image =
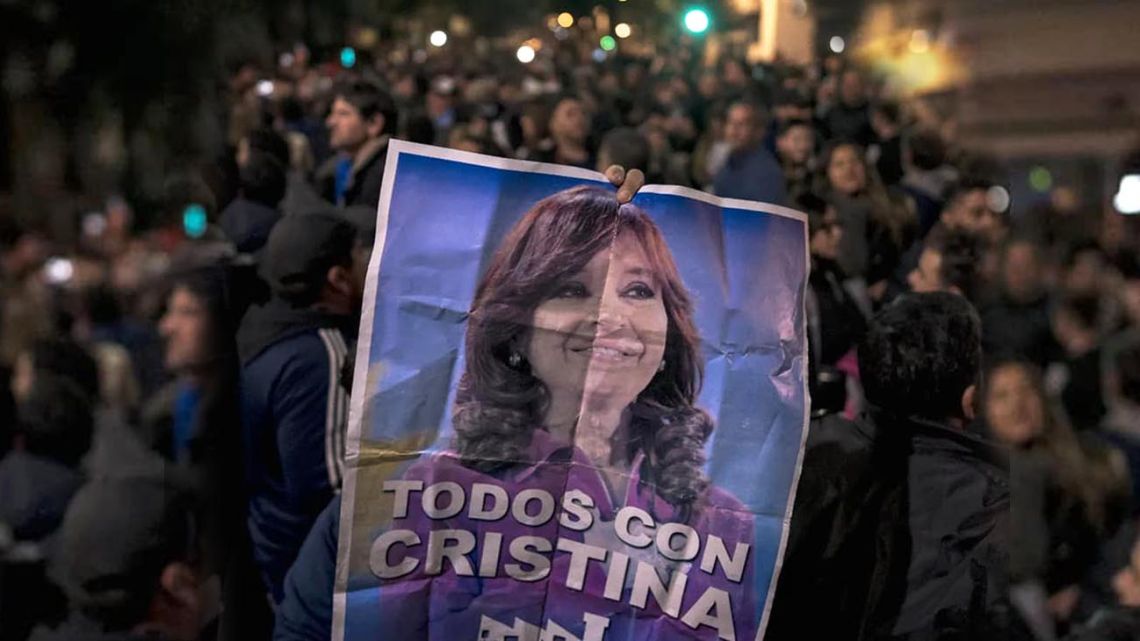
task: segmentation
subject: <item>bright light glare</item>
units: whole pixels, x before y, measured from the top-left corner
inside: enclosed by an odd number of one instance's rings
[[[619,38],[628,38],[631,34],[631,28],[629,24],[625,23],[620,23],[615,26],[614,31],[615,35]]]
[[[1121,179],[1119,188],[1117,193],[1114,197],[1114,206],[1120,213],[1129,215],[1140,214],[1140,174],[1130,174],[1125,176]]]
[[[441,30],[436,30],[431,33],[429,39],[430,44],[436,47],[443,47],[447,43],[448,37],[447,33]]]
[[[558,16],[557,21],[558,25],[564,28],[571,28],[574,24],[574,19],[573,15],[568,12],[563,12]]]
[[[707,12],[701,9],[690,9],[684,16],[684,24],[687,29],[694,33],[703,33],[708,29],[710,20]]]
[[[521,62],[525,64],[532,62],[535,58],[536,52],[530,45],[521,45],[516,52],[517,59]]]
[[[845,49],[845,41],[842,37],[838,36],[833,36],[829,42],[829,47],[832,52],[837,53],[842,53]]]

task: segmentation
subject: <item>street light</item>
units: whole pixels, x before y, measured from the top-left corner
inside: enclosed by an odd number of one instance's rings
[[[830,38],[829,47],[831,51],[838,54],[843,52],[845,48],[845,41],[842,37],[838,36],[834,36]]]
[[[431,33],[429,39],[430,44],[436,47],[443,47],[447,43],[448,37],[447,33],[441,30],[436,30]]]
[[[631,28],[629,24],[625,23],[620,23],[615,26],[614,31],[616,36],[623,39],[628,38],[631,34]]]
[[[574,24],[574,18],[572,14],[568,12],[562,12],[557,18],[557,24],[563,28],[570,29]]]
[[[709,28],[710,22],[709,14],[703,8],[694,8],[689,10],[684,14],[683,21],[685,28],[690,32],[696,34],[702,34]]]
[[[522,63],[527,64],[533,61],[535,58],[536,53],[533,47],[525,44],[518,48],[516,55],[517,59]]]

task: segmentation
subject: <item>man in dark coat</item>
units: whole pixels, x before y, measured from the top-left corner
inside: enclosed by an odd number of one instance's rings
[[[1009,509],[1008,462],[1001,452],[965,429],[974,416],[974,400],[981,367],[980,321],[968,302],[956,294],[936,293],[906,296],[886,308],[873,323],[859,350],[862,379],[871,411],[854,425],[832,415],[811,424],[788,542],[766,639],[913,639],[993,639],[1004,626],[1008,577],[1006,541]]]
[[[318,186],[324,199],[339,206],[365,205],[375,208],[378,202],[385,168],[388,141],[395,132],[398,121],[398,113],[392,97],[373,83],[362,81],[341,86],[337,91],[326,124],[329,131],[329,144],[338,152],[318,173]]]

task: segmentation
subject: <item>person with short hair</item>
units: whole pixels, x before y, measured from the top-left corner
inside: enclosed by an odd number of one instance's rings
[[[254,150],[250,152],[249,157],[240,170],[239,196],[222,211],[219,223],[222,230],[240,253],[257,254],[264,246],[273,227],[281,218],[279,206],[286,194],[287,184],[286,168],[273,156],[268,153]]]
[[[1008,460],[1001,450],[968,429],[976,417],[975,401],[982,376],[981,324],[970,303],[958,295],[940,292],[906,295],[887,305],[874,319],[858,349],[861,380],[870,410],[854,424],[832,417],[811,423],[784,559],[767,634],[768,638],[853,639],[920,638],[989,639],[1001,633],[1008,578],[1007,530],[1009,509]],[[805,620],[804,611],[820,615]]]
[[[912,291],[920,293],[942,291],[958,294],[973,302],[977,293],[979,282],[979,270],[981,259],[980,243],[973,235],[962,231],[948,231],[940,230],[928,238],[917,265],[908,276],[908,283]]]
[[[787,196],[783,173],[777,160],[763,145],[763,138],[767,125],[767,113],[761,105],[742,100],[733,103],[726,112],[725,137],[731,149],[727,160],[713,180],[713,190],[716,195],[727,198],[735,198],[782,205],[786,202]]]
[[[389,94],[374,83],[363,80],[340,85],[335,91],[333,103],[325,124],[329,131],[329,145],[339,153],[318,172],[321,195],[326,200],[340,206],[360,204],[377,207],[383,178],[389,138],[396,132],[399,115],[395,103]]]

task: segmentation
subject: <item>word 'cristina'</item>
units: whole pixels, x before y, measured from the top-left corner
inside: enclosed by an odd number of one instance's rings
[[[710,586],[682,613],[682,605],[689,574],[675,571],[667,582],[662,580],[654,564],[632,559],[630,555],[565,537],[550,538],[528,535],[511,536],[509,540],[500,532],[483,532],[479,542],[474,532],[464,529],[433,529],[429,532],[392,528],[374,539],[368,560],[373,574],[383,580],[399,579],[419,570],[425,577],[443,574],[446,562],[457,576],[492,578],[503,574],[521,582],[538,582],[550,576],[553,553],[569,554],[568,570],[564,580],[567,589],[583,591],[588,572],[604,572],[603,598],[620,602],[628,592],[628,604],[644,610],[652,596],[663,613],[694,629],[704,625],[716,629],[720,639],[736,641],[729,592]],[[559,504],[550,492],[536,488],[524,489],[511,496],[500,486],[484,483],[472,483],[469,494],[460,484],[448,481],[428,485],[418,480],[390,480],[383,484],[383,490],[394,494],[393,517],[396,522],[408,518],[410,501],[417,500],[426,518],[438,521],[463,516],[472,521],[494,522],[509,518],[525,527],[518,530],[541,527],[556,518],[561,528],[584,533],[595,525],[594,499],[580,490],[567,490]],[[750,545],[738,542],[731,551],[720,537],[710,534],[702,538],[692,526],[677,522],[659,523],[644,509],[627,505],[616,512],[612,526],[618,540],[637,550],[653,547],[661,557],[679,563],[688,563],[710,576],[718,571],[731,582],[742,582]],[[501,565],[500,558],[504,549],[513,562]]]

